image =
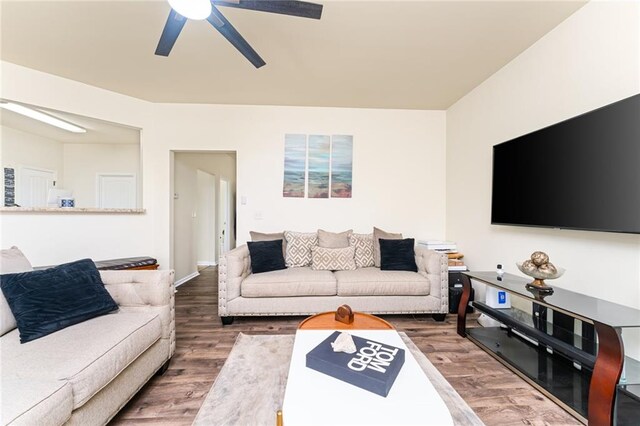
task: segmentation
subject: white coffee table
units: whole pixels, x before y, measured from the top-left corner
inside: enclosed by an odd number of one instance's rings
[[[396,346],[405,350],[405,362],[394,384],[386,398],[334,378],[306,367],[306,354],[335,331],[333,330],[298,330],[296,334],[283,404],[283,422],[285,426],[314,425],[453,425],[452,417],[444,402],[396,331],[392,330],[348,330],[351,334]]]

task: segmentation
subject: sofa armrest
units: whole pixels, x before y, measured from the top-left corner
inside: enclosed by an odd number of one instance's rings
[[[415,248],[416,263],[420,274],[428,278],[431,284],[430,295],[440,298],[441,304],[442,312],[448,312],[448,297],[449,293],[448,288],[448,258],[446,254],[440,253],[417,245]]]
[[[228,301],[240,296],[240,286],[242,282],[251,272],[248,246],[244,244],[222,255],[219,262],[218,273],[218,283],[219,297],[218,310],[219,316],[227,316],[227,301]]]
[[[108,270],[99,272],[107,290],[119,306],[122,312],[149,312],[158,314],[162,324],[162,338],[170,340],[169,358],[173,355],[175,348],[175,305],[174,270],[160,270],[156,271],[146,270]]]

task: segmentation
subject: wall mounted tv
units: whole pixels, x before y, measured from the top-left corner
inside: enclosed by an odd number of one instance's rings
[[[530,226],[640,234],[640,94],[494,146],[493,151],[493,172],[491,224]]]

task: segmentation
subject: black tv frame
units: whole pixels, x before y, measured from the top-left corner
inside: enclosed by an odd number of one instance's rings
[[[571,121],[599,111],[633,99],[640,102],[640,93],[621,99],[617,101],[558,122],[521,135],[492,146],[492,163],[491,202],[491,224],[496,225],[535,228],[587,231],[596,232],[619,233],[633,235],[640,235],[640,229],[636,230],[625,230],[610,228],[605,229],[592,227],[562,226],[523,223],[494,221],[494,195],[495,186],[494,182],[496,170],[495,167],[495,150],[498,146],[516,141],[517,139],[543,131],[563,124]],[[638,118],[638,126],[640,126],[640,115]]]

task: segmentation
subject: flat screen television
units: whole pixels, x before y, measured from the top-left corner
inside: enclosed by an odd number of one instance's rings
[[[640,94],[639,94],[497,145],[493,146],[493,170],[491,220],[493,224],[528,226],[640,234]]]

